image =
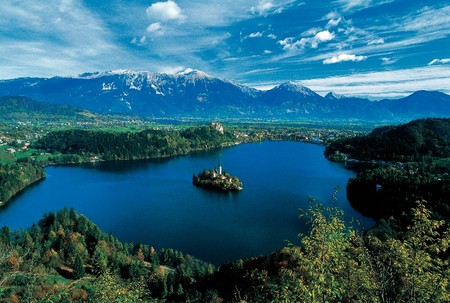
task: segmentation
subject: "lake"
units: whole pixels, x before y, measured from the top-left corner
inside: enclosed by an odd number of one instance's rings
[[[105,162],[76,166],[48,167],[46,179],[28,188],[0,210],[0,226],[7,225],[14,229],[27,228],[34,222],[38,222],[44,212],[55,211],[65,207],[74,207],[78,213],[84,214],[106,232],[111,232],[122,241],[147,243],[157,249],[171,247],[217,265],[240,258],[269,253],[285,245],[287,240],[299,244],[297,235],[305,230],[305,226],[298,220],[299,208],[308,209],[310,195],[326,205],[333,204],[343,209],[348,220],[356,217],[364,227],[373,223],[352,209],[345,196],[346,181],[355,174],[338,164],[326,160],[323,155],[324,147],[312,144],[284,141],[269,142],[244,144],[233,147],[166,159],[139,161]],[[192,175],[206,169],[216,167],[220,159],[224,170],[242,181],[244,189],[239,192],[217,192],[195,187],[192,183]],[[330,197],[337,185],[341,188],[338,201],[334,203]]]

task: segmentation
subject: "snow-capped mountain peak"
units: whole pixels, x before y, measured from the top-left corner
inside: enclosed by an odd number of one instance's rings
[[[306,87],[299,83],[291,81],[280,84],[273,89],[279,89],[298,93],[309,96],[316,95],[312,90]]]
[[[188,69],[177,74],[156,73],[145,71],[117,70],[103,72],[85,73],[78,76],[68,77],[36,78],[22,78],[7,80],[0,80],[0,95],[10,96],[23,95],[34,99],[51,103],[63,103],[100,113],[136,114],[145,117],[210,117],[215,116],[234,117],[270,117],[296,119],[303,118],[345,118],[377,120],[398,118],[405,119],[424,117],[450,117],[450,96],[439,92],[418,92],[402,99],[373,102],[366,99],[342,97],[331,93],[324,98],[298,82],[286,82],[266,91],[262,91],[228,80],[213,78],[205,73],[194,69]],[[338,99],[344,102],[332,102]]]
[[[333,92],[329,92],[324,98],[325,98],[329,100],[337,100],[345,98],[345,96],[337,94]]]
[[[76,76],[69,77],[67,78],[84,79],[95,79],[107,76],[120,75],[133,75],[137,74],[137,72],[130,70],[111,70],[113,71],[97,72],[91,72],[80,74]]]
[[[206,73],[196,69],[188,68],[183,71],[176,74],[180,76],[186,76],[198,78],[203,78],[212,79],[212,77]]]

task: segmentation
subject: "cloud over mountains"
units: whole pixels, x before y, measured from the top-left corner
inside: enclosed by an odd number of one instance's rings
[[[138,69],[161,71],[182,69],[189,66],[195,66],[210,73],[237,80],[252,85],[267,83],[274,84],[289,80],[305,80],[422,68],[426,69],[438,65],[447,65],[450,29],[450,7],[446,0],[429,2],[402,0],[343,0],[321,1],[279,0],[208,0],[198,1],[182,0],[152,1],[145,3],[140,0],[114,0],[106,2],[73,0],[69,1],[50,0],[46,1],[23,0],[19,2],[7,0],[0,5],[0,27],[0,56],[3,60],[0,77],[71,75],[89,70]]]

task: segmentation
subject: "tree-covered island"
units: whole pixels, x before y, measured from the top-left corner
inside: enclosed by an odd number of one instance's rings
[[[193,176],[193,183],[197,186],[205,188],[214,189],[224,191],[234,191],[243,189],[241,181],[237,177],[233,176],[226,172],[223,172],[221,163],[219,161],[219,165],[217,169],[205,170],[198,174]]]

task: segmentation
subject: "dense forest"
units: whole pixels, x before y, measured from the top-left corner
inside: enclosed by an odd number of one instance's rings
[[[51,132],[36,142],[33,147],[39,149],[52,153],[61,153],[64,155],[77,155],[83,158],[96,157],[102,160],[124,160],[154,158],[185,154],[192,151],[223,147],[234,143],[235,139],[234,134],[227,132],[221,132],[211,126],[203,126],[201,127],[192,127],[181,131],[175,130],[156,130],[150,129],[135,133],[131,132],[111,132],[96,130],[85,130],[77,129],[57,131]]]
[[[158,298],[179,301],[185,301],[187,297],[198,297],[197,290],[191,288],[194,284],[199,285],[216,270],[213,266],[171,249],[163,249],[158,252],[149,245],[120,243],[114,236],[105,233],[83,215],[78,215],[74,209],[64,209],[56,213],[45,214],[38,224],[34,225],[25,231],[12,232],[8,227],[3,227],[0,232],[0,301],[6,302],[138,302],[142,299]]]
[[[372,160],[397,161],[418,161],[430,157],[434,157],[441,158],[450,156],[450,119],[431,118],[427,119],[415,120],[406,124],[377,128],[368,135],[334,141],[326,149],[325,154],[328,158],[337,152],[350,155],[353,159],[369,161]]]
[[[26,160],[7,164],[0,164],[0,205],[4,204],[12,197],[24,188],[37,181],[45,177],[45,171],[42,164],[35,162]]]
[[[72,209],[47,214],[35,225],[24,231],[12,232],[7,226],[0,230],[0,300],[4,302],[221,302],[448,302],[450,298],[450,277],[449,254],[450,230],[443,220],[433,220],[424,203],[418,203],[412,211],[412,222],[405,230],[393,236],[380,228],[364,235],[344,223],[342,211],[314,204],[304,215],[311,228],[309,233],[301,236],[301,247],[290,245],[270,255],[224,264],[218,269],[211,265],[171,249],[156,251],[153,247],[139,243],[135,244],[122,243],[113,236],[102,231],[93,223]]]
[[[334,141],[325,150],[325,156],[334,159],[356,159],[372,163],[373,167],[361,170],[356,177],[349,180],[347,188],[347,197],[354,208],[366,215],[378,219],[393,216],[398,219],[409,216],[407,210],[411,209],[417,200],[426,200],[430,209],[435,217],[450,220],[450,119],[424,119],[397,126],[391,126],[374,129],[369,135]]]
[[[429,202],[428,206],[436,217],[450,220],[450,181],[449,170],[439,165],[421,162],[412,162],[404,164],[399,163],[380,168],[368,169],[358,173],[356,177],[349,180],[347,187],[347,196],[349,201],[353,207],[365,215],[375,218],[387,218],[391,216],[398,218],[408,210],[412,208],[417,200],[425,200]]]

